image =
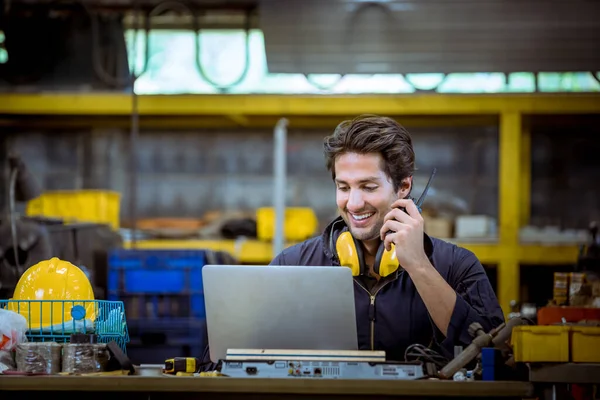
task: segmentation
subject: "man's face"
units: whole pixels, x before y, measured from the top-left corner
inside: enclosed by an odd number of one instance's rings
[[[391,204],[400,197],[404,197],[409,193],[410,185],[410,179],[396,192],[390,179],[381,168],[383,160],[379,153],[360,154],[354,153],[345,153],[337,158],[335,162],[336,184],[336,201],[340,214],[348,226],[353,237],[359,240],[371,240],[379,238],[385,215],[391,210]]]

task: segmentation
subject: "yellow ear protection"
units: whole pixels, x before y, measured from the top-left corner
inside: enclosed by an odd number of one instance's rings
[[[346,227],[337,238],[334,251],[338,258],[341,266],[351,268],[353,276],[359,276],[368,273],[367,267],[364,262],[362,247],[358,240],[353,237]],[[394,243],[392,244],[390,252],[386,250],[382,241],[377,251],[373,268],[373,272],[382,277],[388,276],[396,272],[400,266],[396,255]],[[421,213],[421,206],[424,200],[436,171],[435,167],[421,196],[415,204]]]
[[[351,234],[346,228],[339,236],[336,242],[336,252],[341,266],[349,267],[352,271],[353,277],[369,273],[364,261],[362,251],[362,246]],[[398,269],[399,265],[396,255],[393,243],[390,251],[386,251],[383,242],[379,246],[376,256],[373,268],[373,272],[382,277],[388,276],[393,273]]]

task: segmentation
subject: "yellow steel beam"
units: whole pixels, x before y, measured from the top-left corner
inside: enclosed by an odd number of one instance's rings
[[[247,264],[267,264],[273,259],[272,247],[272,243],[253,240],[166,240],[155,239],[151,240],[140,240],[136,242],[135,247],[137,249],[202,249],[227,252],[238,260],[239,262]],[[131,242],[125,241],[124,248],[134,248]],[[286,243],[286,248],[294,244],[292,243]]]
[[[500,122],[499,157],[499,234],[502,253],[498,265],[498,286],[497,291],[500,304],[506,315],[510,312],[510,304],[512,300],[519,301],[520,285],[520,269],[518,257],[520,210],[521,201],[518,194],[521,188],[521,143],[522,121],[521,115],[516,112],[506,112],[501,115]]]
[[[250,125],[249,120],[245,116],[238,114],[231,114],[226,116],[241,127],[246,127]]]
[[[521,170],[521,174],[520,178],[521,186],[518,195],[521,202],[520,207],[520,226],[525,226],[529,223],[531,206],[531,133],[529,127],[523,127],[521,139],[521,158],[520,162]]]
[[[519,247],[519,255],[518,257],[521,265],[571,265],[576,263],[578,258],[579,246],[574,244],[570,245],[560,244],[521,244]]]
[[[445,239],[448,241],[473,252],[482,264],[496,264],[500,261],[501,254],[499,245],[496,243],[473,243],[469,242],[465,243],[455,240],[451,239]]]
[[[203,249],[228,252],[230,254],[242,263],[248,263],[267,264],[273,259],[272,244],[269,242],[264,242],[256,240],[180,240],[154,239],[152,240],[140,240],[136,242],[136,248],[141,249]],[[461,243],[459,241],[457,244],[474,252],[483,264],[497,264],[500,255],[498,246],[493,244]],[[125,248],[132,248],[132,242],[126,241],[124,245]],[[287,248],[295,243],[286,243]]]
[[[525,114],[587,114],[600,112],[600,94],[563,94],[524,94],[458,95],[436,94],[382,95],[145,95],[139,96],[138,108],[141,115],[165,116],[231,115],[256,116],[344,116],[365,113],[373,113],[398,116],[403,115],[484,115],[514,112]],[[0,114],[17,115],[127,115],[131,113],[132,105],[129,95],[116,93],[90,94],[59,93],[55,94],[42,93],[38,94],[0,94]]]
[[[251,239],[245,240],[186,240],[166,239],[138,240],[135,248],[142,249],[203,249],[226,252],[237,258],[241,263],[250,263],[265,264],[270,262],[273,256],[271,243]],[[517,249],[517,262],[522,264],[541,265],[561,265],[574,263],[577,259],[578,246],[574,245],[521,244]],[[473,252],[483,264],[499,264],[503,259],[505,252],[501,246],[495,243],[465,243],[452,240],[450,241]],[[132,242],[125,241],[124,248],[132,248]],[[295,243],[286,243],[287,248]]]

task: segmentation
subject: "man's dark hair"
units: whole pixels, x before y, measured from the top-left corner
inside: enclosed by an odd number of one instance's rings
[[[332,135],[328,136],[324,139],[324,151],[327,167],[335,180],[335,162],[338,156],[351,152],[360,154],[375,153],[380,153],[384,161],[383,170],[391,180],[396,192],[400,189],[402,180],[413,175],[415,169],[414,162],[415,157],[410,134],[404,127],[391,118],[374,115],[361,115],[352,120],[343,121],[337,126]]]

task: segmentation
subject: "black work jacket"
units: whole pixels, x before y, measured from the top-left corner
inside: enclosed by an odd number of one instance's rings
[[[426,255],[433,266],[457,293],[457,299],[448,329],[446,338],[433,322],[409,274],[401,269],[390,277],[382,278],[370,291],[361,276],[354,278],[356,316],[359,350],[385,350],[387,360],[403,361],[406,348],[410,345],[417,343],[434,348],[447,357],[452,358],[455,345],[467,346],[473,339],[468,332],[469,324],[478,321],[486,332],[504,322],[504,315],[484,269],[475,255],[470,251],[447,242],[425,235],[424,244]],[[339,217],[327,227],[322,235],[287,248],[272,261],[270,265],[285,265],[330,266],[340,265],[331,248],[344,225],[343,220]]]
[[[425,252],[430,262],[456,292],[457,298],[446,336],[444,336],[434,323],[409,274],[401,269],[394,274],[383,279],[369,290],[363,277],[354,277],[354,286],[358,345],[360,350],[384,350],[388,361],[404,361],[406,348],[412,344],[421,344],[434,349],[449,359],[453,358],[454,345],[468,346],[473,339],[468,332],[469,324],[478,321],[487,332],[505,322],[503,313],[483,267],[475,255],[470,251],[450,243],[425,235],[424,240]],[[287,248],[273,259],[269,265],[340,266],[339,261],[331,250],[331,244],[335,242],[343,227],[343,220],[339,217],[325,229],[323,234]],[[203,358],[205,371],[214,369],[215,364],[210,362],[207,345]]]

